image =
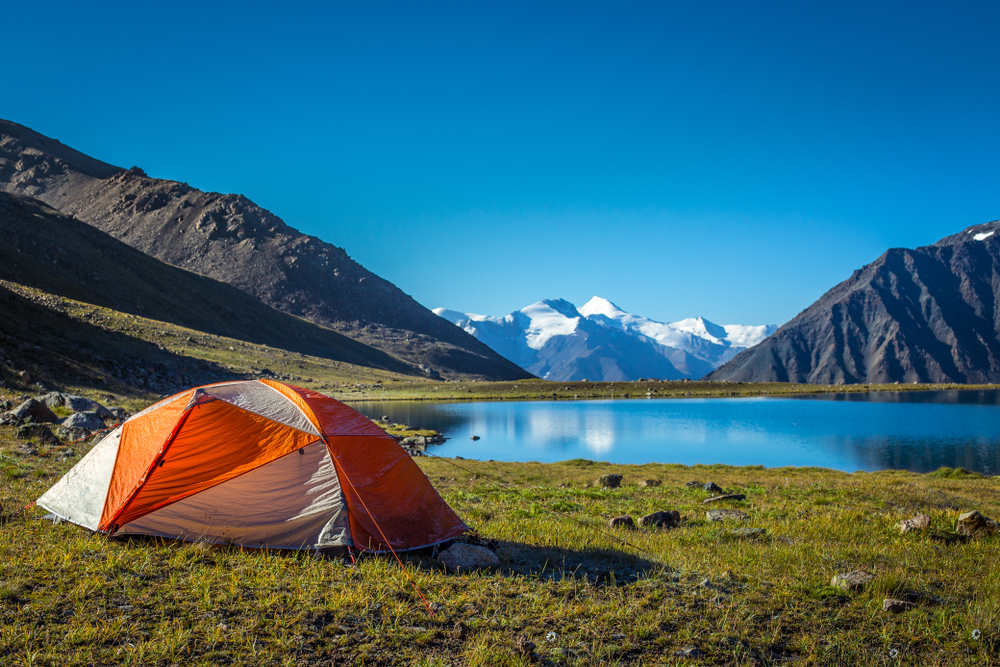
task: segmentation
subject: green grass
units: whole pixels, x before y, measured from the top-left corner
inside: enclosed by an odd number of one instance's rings
[[[577,460],[554,464],[417,459],[444,498],[485,538],[497,541],[503,570],[465,575],[444,574],[425,554],[408,556],[404,571],[392,558],[366,557],[353,567],[296,553],[279,553],[142,539],[113,541],[16,511],[41,493],[86,450],[63,462],[47,447],[34,459],[13,454],[12,428],[0,428],[0,460],[8,473],[0,487],[0,665],[528,665],[530,660],[516,649],[520,636],[534,642],[542,658],[558,665],[682,664],[675,651],[697,645],[714,665],[986,665],[1000,662],[1000,572],[995,564],[999,537],[946,545],[920,533],[900,535],[893,524],[918,513],[930,513],[933,529],[950,532],[959,513],[973,508],[1000,517],[1000,480],[985,477],[895,472],[848,474],[820,469],[657,465],[627,466]],[[705,522],[704,491],[683,486],[690,481],[713,482],[748,499],[724,505],[749,513],[750,521],[734,524]],[[609,517],[677,508],[688,520],[678,529],[613,532],[606,528]],[[860,593],[831,588],[832,575],[860,568],[873,572],[877,579]],[[899,616],[881,612],[886,596],[913,598],[916,608]],[[625,475],[623,488],[612,490],[594,487],[598,475],[615,472]],[[732,534],[735,527],[765,528],[765,536],[749,538]],[[410,585],[412,577],[434,609],[430,615]],[[661,479],[661,487],[638,487],[646,479]]]

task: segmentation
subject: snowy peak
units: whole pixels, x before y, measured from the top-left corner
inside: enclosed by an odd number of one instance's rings
[[[598,296],[593,296],[585,305],[579,309],[580,314],[586,317],[594,315],[603,315],[613,320],[619,319],[627,314],[615,304],[608,300]]]
[[[503,317],[491,317],[437,308],[433,312],[462,328],[508,359],[539,376],[554,380],[592,379],[597,380],[628,380],[643,377],[660,377],[665,379],[698,378],[729,360],[741,351],[761,341],[777,329],[775,325],[718,325],[699,317],[668,324],[626,312],[609,300],[595,295],[580,309],[564,299],[543,300]]]
[[[727,331],[725,327],[713,323],[701,317],[691,318],[672,323],[669,325],[675,329],[686,332],[704,339],[720,343],[728,338]],[[732,326],[741,326],[739,325],[729,325]]]
[[[575,332],[580,321],[581,317],[574,305],[564,300],[546,300],[535,303],[523,309],[519,312],[527,317],[530,323],[525,332],[528,347],[535,350],[540,350],[553,336],[569,336]]]

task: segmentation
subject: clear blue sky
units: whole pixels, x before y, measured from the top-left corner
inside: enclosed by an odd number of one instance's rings
[[[797,2],[503,3],[8,3],[4,8],[4,75],[0,93],[0,116],[21,123],[103,160],[210,190],[245,194],[298,228],[333,243],[428,306],[500,315],[543,298],[563,297],[580,305],[596,293],[635,313],[666,321],[701,315],[719,323],[782,323],[889,247],[926,245],[970,225],[1000,218],[1000,4]]]

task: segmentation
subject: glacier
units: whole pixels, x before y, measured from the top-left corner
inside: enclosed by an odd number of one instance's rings
[[[667,324],[626,312],[609,300],[596,296],[579,308],[565,299],[543,300],[504,316],[496,317],[436,308],[434,313],[458,326],[509,360],[541,378],[557,381],[627,381],[653,377],[666,380],[699,379],[746,349],[759,343],[777,330],[778,325],[717,325],[699,316]]]

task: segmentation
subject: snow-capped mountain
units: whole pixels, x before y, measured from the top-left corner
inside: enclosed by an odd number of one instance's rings
[[[491,317],[436,308],[433,312],[457,325],[509,360],[540,377],[552,380],[593,380],[620,381],[654,377],[664,379],[701,378],[745,349],[757,344],[776,330],[777,325],[717,325],[702,318],[691,318],[672,323],[663,323],[625,312],[608,300],[595,296],[580,309],[563,299],[541,301],[503,317]]]

